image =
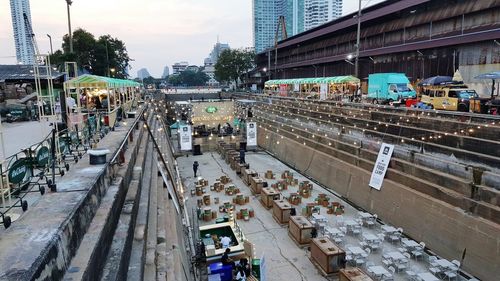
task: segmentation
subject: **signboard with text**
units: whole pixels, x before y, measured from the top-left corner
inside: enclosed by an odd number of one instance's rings
[[[328,84],[322,83],[324,84],[320,84],[320,100],[326,100],[327,96]]]
[[[247,134],[247,146],[257,146],[257,127],[256,122],[249,122],[248,121],[246,130]]]
[[[180,147],[181,151],[187,151],[192,149],[192,141],[191,126],[187,125],[180,125],[179,128],[179,135]]]
[[[369,186],[379,190],[381,189],[384,178],[394,149],[394,145],[382,143],[378,156],[373,169],[369,184]]]

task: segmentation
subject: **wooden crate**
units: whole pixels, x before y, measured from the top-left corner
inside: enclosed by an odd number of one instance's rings
[[[274,200],[273,203],[273,216],[276,221],[280,224],[288,224],[289,220],[290,220],[291,212],[292,208],[293,208],[289,202],[279,199],[281,200]]]
[[[345,268],[345,252],[334,243],[327,237],[319,237],[311,240],[310,247],[311,259],[321,272],[325,274],[329,274],[338,273],[340,269]]]
[[[264,184],[264,180],[262,178],[258,177],[251,177],[250,180],[250,186],[253,194],[260,194]]]
[[[341,269],[339,273],[339,281],[373,281],[373,279],[359,268],[355,267],[351,268]]]
[[[288,232],[294,242],[300,247],[304,246],[308,246],[311,240],[311,234],[314,227],[306,217],[302,216],[291,216],[290,219]]]
[[[239,165],[240,161],[240,159],[239,155],[237,156],[232,156],[230,160],[230,165],[231,169],[236,170],[238,165]]]
[[[273,189],[269,187],[263,187],[261,191],[260,200],[262,204],[266,209],[270,209],[273,208],[273,204],[274,200],[279,199],[280,195]]]
[[[242,171],[242,178],[244,182],[246,185],[250,185],[250,178],[258,176],[258,173],[255,171],[251,169],[246,169]]]

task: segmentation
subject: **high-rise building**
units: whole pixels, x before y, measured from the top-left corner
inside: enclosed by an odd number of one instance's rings
[[[137,76],[139,79],[143,79],[151,76],[149,72],[146,68],[141,68],[139,71],[138,69]]]
[[[212,63],[214,65],[216,64],[219,57],[222,52],[227,49],[230,49],[229,44],[225,43],[221,43],[217,42],[214,46],[214,47],[209,56]]]
[[[163,79],[169,76],[169,67],[167,66],[165,66],[164,69],[162,76],[161,76]]]
[[[318,26],[327,22],[333,20],[342,16],[342,0],[305,0],[304,25],[304,30],[308,30]]]
[[[287,35],[292,36],[301,32],[304,31],[304,0],[253,0],[253,25],[254,47],[257,53],[261,52],[268,48],[273,46],[275,41],[275,35],[278,23],[279,17],[284,15]]]
[[[13,26],[13,30],[16,53],[17,62],[21,64],[34,64],[34,57],[35,53],[33,44],[31,36],[26,30],[25,22],[23,14],[26,14],[28,20],[31,24],[31,17],[29,0],[10,0],[12,22]]]
[[[189,66],[188,62],[184,61],[182,62],[176,63],[173,65],[172,66],[173,71],[172,73],[173,75],[178,74],[184,71]]]

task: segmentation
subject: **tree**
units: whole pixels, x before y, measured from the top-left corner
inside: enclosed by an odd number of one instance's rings
[[[250,51],[236,49],[232,50],[230,49],[226,49],[221,53],[215,66],[215,76],[218,81],[225,82],[235,82],[236,86],[238,86],[238,78],[242,76],[246,72],[250,69],[254,67],[254,63],[255,53]]]
[[[126,78],[130,60],[124,43],[120,40],[109,35],[100,36],[98,40],[95,39],[94,35],[80,28],[74,31],[73,36],[73,53],[69,54],[69,38],[66,34],[63,38],[62,48],[64,52],[57,50],[51,57],[51,62],[62,67],[65,61],[73,61],[77,62],[78,67],[83,68],[96,75],[117,77],[118,78]]]
[[[170,84],[174,85],[175,86],[183,85],[188,86],[204,86],[209,79],[208,75],[202,71],[200,70],[196,72],[190,70],[186,70],[178,74],[174,75],[170,75],[168,80]]]

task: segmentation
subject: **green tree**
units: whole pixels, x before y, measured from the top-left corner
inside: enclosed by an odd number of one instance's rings
[[[208,75],[202,71],[200,70],[196,72],[190,70],[186,70],[178,74],[174,75],[170,75],[168,81],[171,84],[175,86],[183,85],[188,86],[204,86],[209,79]]]
[[[238,78],[242,76],[247,71],[254,67],[254,63],[255,53],[250,51],[235,49],[227,49],[222,52],[219,57],[215,66],[215,76],[218,81],[223,82],[235,82],[236,86],[238,86]]]
[[[178,86],[182,84],[182,81],[179,74],[174,74],[176,75],[170,75],[168,78],[168,82],[173,85],[176,86]]]
[[[124,43],[120,40],[109,35],[100,36],[98,40],[95,39],[94,35],[80,28],[74,31],[73,36],[73,53],[69,54],[69,38],[66,34],[63,38],[62,48],[64,52],[57,50],[51,57],[51,63],[59,65],[61,69],[65,61],[73,61],[77,62],[79,68],[83,68],[96,75],[117,77],[118,78],[126,78],[130,60]]]

